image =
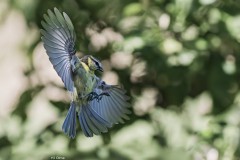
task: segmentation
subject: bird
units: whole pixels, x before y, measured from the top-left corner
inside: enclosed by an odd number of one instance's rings
[[[131,118],[128,116],[131,114],[130,107],[130,98],[126,93],[125,89],[117,85],[110,85],[103,81],[100,77],[96,76],[96,72],[103,72],[103,67],[101,62],[96,58],[91,55],[87,54],[82,57],[78,57],[76,54],[76,35],[72,21],[65,12],[60,12],[56,7],[52,10],[48,9],[47,13],[43,15],[43,20],[41,21],[42,29],[40,29],[42,42],[51,63],[52,63],[53,67],[63,82],[66,89],[71,94],[71,102],[65,119],[62,126],[62,130],[69,138],[74,139],[76,135],[77,125],[77,118],[83,133],[87,137],[92,137],[95,135],[100,135],[109,131],[110,128],[119,123],[123,123]]]

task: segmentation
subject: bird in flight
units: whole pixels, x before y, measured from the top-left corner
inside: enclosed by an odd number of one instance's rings
[[[90,55],[86,55],[80,58],[76,57],[76,51],[75,47],[76,39],[76,34],[74,30],[74,27],[69,17],[66,13],[62,13],[56,8],[53,10],[48,10],[46,14],[43,15],[44,19],[41,23],[43,27],[40,31],[42,35],[41,39],[42,39],[44,47],[51,63],[59,76],[62,80],[66,89],[71,93],[72,100],[66,117],[63,123],[62,128],[63,132],[71,138],[75,138],[76,134],[76,129],[77,117],[78,119],[82,130],[85,136],[90,137],[104,133],[115,124],[124,123],[124,121],[129,119],[130,110],[129,98],[126,94],[125,90],[116,85],[109,85],[94,74],[97,71],[103,72],[103,68],[101,62],[97,59]]]

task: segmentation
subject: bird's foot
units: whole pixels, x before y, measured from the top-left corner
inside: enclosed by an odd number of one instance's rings
[[[93,92],[89,93],[87,96],[87,100],[90,101],[94,100],[94,99],[98,98],[99,95],[97,93]]]
[[[96,98],[98,102],[102,99],[103,96],[110,96],[108,93],[104,92],[100,94],[96,97]]]
[[[97,101],[98,103],[102,98],[104,96],[111,96],[106,92],[104,92],[100,94],[94,93],[96,92],[92,92],[87,95],[87,100],[89,101],[93,101],[95,98]]]

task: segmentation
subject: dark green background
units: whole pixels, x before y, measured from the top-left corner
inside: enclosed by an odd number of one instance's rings
[[[8,6],[1,13],[1,23],[4,24],[10,12],[15,11],[23,16],[27,25],[27,30],[35,30],[37,36],[29,43],[22,42],[23,55],[29,64],[23,72],[29,84],[17,100],[5,124],[15,123],[19,133],[14,136],[7,134],[12,131],[6,126],[1,128],[0,141],[0,159],[50,159],[55,156],[61,156],[67,159],[144,159],[175,160],[206,159],[210,160],[211,156],[215,159],[234,160],[240,159],[240,94],[239,90],[240,80],[240,2],[236,0],[177,0],[173,1],[165,0],[143,0],[139,1],[129,0],[11,0],[2,2]],[[56,115],[56,121],[47,124],[40,130],[28,135],[36,129],[27,127],[32,119],[27,111],[33,106],[33,102],[48,86],[59,88],[61,92],[66,92],[62,85],[53,83],[31,83],[32,78],[38,73],[34,60],[34,53],[37,46],[43,47],[40,40],[40,23],[47,10],[55,7],[67,13],[72,20],[77,34],[77,49],[83,53],[91,54],[102,60],[106,72],[115,75],[131,97],[132,111],[131,120],[122,125],[117,125],[111,129],[109,133],[91,139],[84,137],[79,126],[76,139],[70,141],[61,131],[61,126],[69,105],[68,99],[47,99],[51,108]],[[125,61],[126,57],[130,59],[125,65],[121,65],[121,61]],[[41,119],[41,115],[46,113],[40,113],[36,118]],[[41,103],[40,100],[34,103]]]

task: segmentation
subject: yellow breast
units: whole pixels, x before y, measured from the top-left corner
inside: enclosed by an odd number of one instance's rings
[[[82,61],[81,64],[85,71],[88,72],[90,71],[89,67],[84,63]]]

